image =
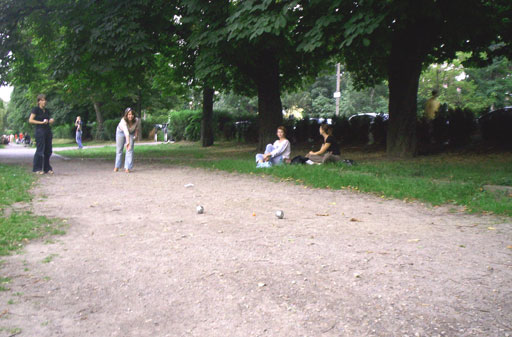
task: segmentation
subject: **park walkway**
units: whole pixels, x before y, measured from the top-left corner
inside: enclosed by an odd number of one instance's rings
[[[20,328],[22,336],[383,336],[512,336],[512,249],[512,226],[509,219],[487,215],[470,215],[451,207],[432,207],[346,191],[322,190],[250,176],[185,167],[137,162],[133,174],[113,173],[111,161],[64,159],[56,157],[52,161],[56,174],[41,176],[33,192],[36,196],[29,206],[34,213],[55,218],[67,227],[65,236],[29,243],[23,253],[4,258],[0,275],[10,278],[9,290],[0,292],[0,336],[8,336],[10,329]],[[0,161],[30,166],[31,156],[6,155],[0,148]],[[284,210],[285,219],[276,219],[275,210]],[[205,214],[196,214],[196,205],[204,206]]]

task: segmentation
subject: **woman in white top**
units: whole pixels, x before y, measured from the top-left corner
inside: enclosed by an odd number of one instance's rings
[[[277,129],[277,137],[280,138],[273,143],[275,144],[267,144],[264,154],[257,154],[256,157],[257,167],[269,167],[273,165],[279,165],[289,160],[291,152],[291,146],[289,141],[286,137],[286,130],[284,126],[279,126]]]
[[[134,140],[137,136],[139,130],[140,120],[136,117],[133,109],[129,107],[125,109],[124,115],[117,127],[116,132],[116,155],[114,172],[118,172],[121,167],[122,161],[123,147],[126,146],[125,165],[124,164],[125,172],[129,173],[133,167],[133,162]]]

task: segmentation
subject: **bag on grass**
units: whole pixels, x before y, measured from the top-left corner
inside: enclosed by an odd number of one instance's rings
[[[305,164],[309,159],[305,157],[298,155],[291,160],[291,164],[294,165],[301,164]]]

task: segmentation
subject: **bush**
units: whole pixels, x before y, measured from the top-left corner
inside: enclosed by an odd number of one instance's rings
[[[216,138],[222,138],[229,141],[233,139],[235,134],[235,130],[234,119],[233,115],[226,111],[214,111],[213,122],[214,122],[214,129],[217,131]],[[215,128],[216,124],[217,128]]]
[[[74,138],[75,134],[74,127],[74,125],[64,124],[66,125],[61,125],[53,127],[52,128],[53,137],[56,138]]]
[[[184,136],[186,140],[191,141],[199,141],[201,136],[201,128],[202,114],[200,113],[193,113],[189,118],[189,122],[184,131]]]
[[[450,144],[455,145],[464,145],[469,143],[472,135],[476,129],[475,114],[471,111],[467,109],[457,109],[449,111],[448,116],[448,137]]]
[[[170,116],[170,124],[169,128],[172,135],[175,140],[190,140],[186,137],[194,137],[194,130],[200,130],[201,118],[202,116],[200,111],[186,110],[182,110],[180,111],[171,111]],[[188,126],[189,130],[189,135],[186,130]],[[190,125],[195,124],[197,125]]]
[[[504,108],[482,115],[479,120],[479,125],[481,134],[484,141],[493,145],[504,148],[512,148],[512,134],[510,131],[510,127],[512,124],[512,110],[509,108]]]

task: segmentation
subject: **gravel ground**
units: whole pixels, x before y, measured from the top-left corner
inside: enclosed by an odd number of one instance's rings
[[[52,163],[56,174],[42,176],[33,191],[36,196],[32,204],[17,206],[31,209],[35,214],[58,218],[68,224],[66,235],[29,243],[21,253],[3,259],[0,276],[12,278],[0,295],[0,336],[383,336],[512,336],[512,225],[510,219],[488,215],[469,215],[454,207],[432,207],[418,203],[407,203],[349,191],[320,190],[258,177],[183,167],[137,162],[134,173],[112,173],[113,163],[96,160],[64,160],[55,157]],[[0,150],[0,161],[30,165],[31,157],[7,155]],[[276,210],[285,211],[283,220],[275,216]],[[196,214],[198,204],[204,207],[204,214]]]

